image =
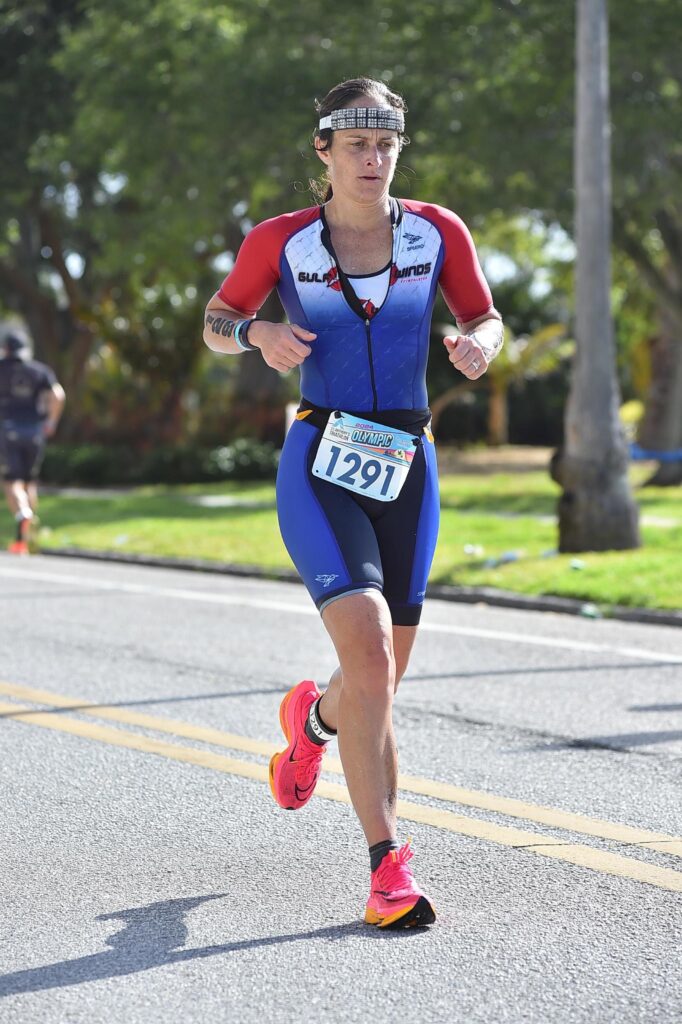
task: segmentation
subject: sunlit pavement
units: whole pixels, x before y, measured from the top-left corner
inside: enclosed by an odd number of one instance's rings
[[[400,838],[412,835],[415,872],[439,910],[439,923],[427,932],[382,935],[360,923],[368,881],[367,851],[336,771],[327,773],[318,798],[296,815],[276,808],[265,781],[269,752],[279,741],[277,710],[283,693],[301,677],[323,680],[334,667],[331,645],[301,586],[54,558],[0,558],[0,742],[4,818],[0,873],[5,938],[0,951],[0,1021],[385,1021],[671,1021],[682,1003],[679,951],[682,934],[682,852],[679,786],[682,752],[682,632],[673,628],[432,602],[394,710],[402,766]]]

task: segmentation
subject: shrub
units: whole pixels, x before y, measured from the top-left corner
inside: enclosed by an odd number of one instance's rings
[[[273,478],[276,472],[279,457],[279,453],[272,444],[241,438],[229,445],[214,449],[208,456],[209,472],[217,474],[211,478],[218,479],[252,480]]]
[[[228,445],[213,449],[184,446],[162,446],[140,454],[122,445],[48,445],[40,479],[45,483],[60,486],[92,486],[198,483],[225,480],[257,480],[274,478],[280,453],[270,444],[242,438]]]

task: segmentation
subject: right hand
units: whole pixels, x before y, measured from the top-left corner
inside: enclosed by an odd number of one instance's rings
[[[261,350],[264,361],[275,370],[285,373],[303,362],[312,351],[308,343],[315,340],[317,335],[295,324],[275,324],[264,321],[255,321],[249,330],[249,341]]]

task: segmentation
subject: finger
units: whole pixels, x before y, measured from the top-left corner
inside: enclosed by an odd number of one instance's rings
[[[487,362],[480,354],[473,353],[470,358],[459,361],[451,360],[456,369],[469,379],[476,379],[484,374],[487,368]]]
[[[460,357],[462,357],[468,352],[473,351],[476,346],[474,340],[466,335],[461,335],[455,338],[452,351]]]
[[[286,350],[286,354],[287,358],[294,358],[297,364],[303,361],[311,352],[310,346],[297,341],[292,340]]]
[[[291,330],[297,338],[301,338],[305,341],[316,339],[317,335],[314,333],[296,324],[291,324],[290,327]]]
[[[466,357],[459,361],[458,368],[463,371],[478,370],[486,365],[485,361],[479,353],[473,352],[469,352]]]
[[[451,351],[450,356],[451,360],[458,368],[462,368],[474,360],[484,362],[485,360],[479,346],[468,338],[461,337]]]
[[[469,352],[459,357],[455,352],[450,355],[450,360],[457,370],[462,371],[462,372],[468,369],[476,359],[474,354]]]

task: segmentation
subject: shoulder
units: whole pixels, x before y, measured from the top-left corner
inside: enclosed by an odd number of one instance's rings
[[[269,247],[274,246],[281,247],[292,235],[320,218],[320,208],[316,206],[302,210],[290,212],[262,221],[250,230],[246,238],[250,243]]]
[[[469,236],[469,231],[461,217],[451,210],[437,204],[430,203],[413,200],[399,200],[406,212],[422,217],[435,225],[445,234],[459,234]]]
[[[56,379],[54,372],[48,365],[36,360],[27,360],[24,364],[36,378],[52,380]]]

